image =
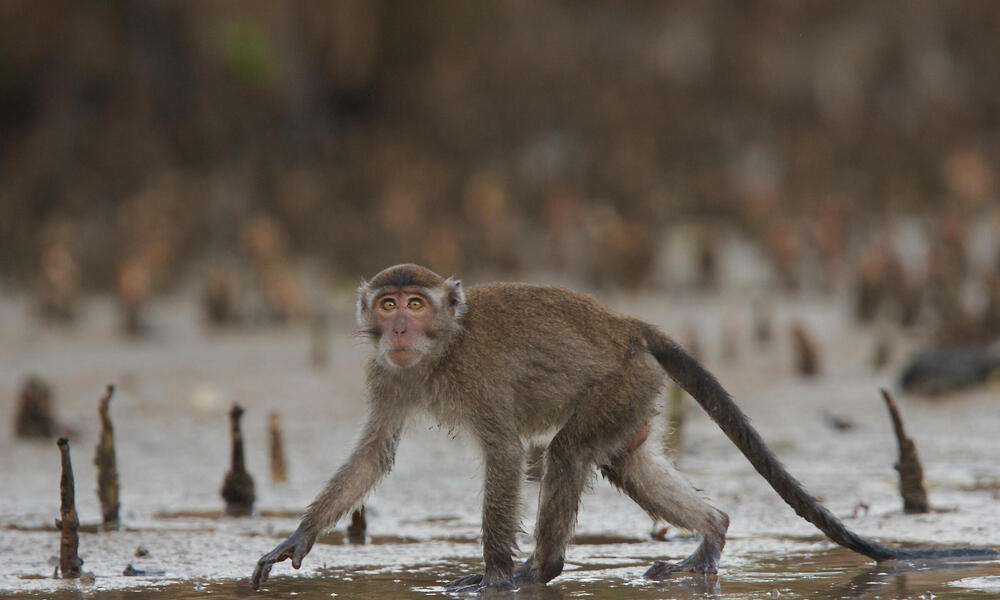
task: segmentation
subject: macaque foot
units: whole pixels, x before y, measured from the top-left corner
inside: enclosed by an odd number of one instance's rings
[[[481,584],[483,579],[483,574],[473,574],[461,577],[460,577],[449,582],[444,585],[445,589],[449,591],[461,591],[470,586],[477,586]]]
[[[449,582],[444,586],[447,592],[454,593],[465,593],[482,591],[487,589],[498,590],[510,590],[514,589],[514,582],[510,579],[501,579],[491,582],[487,581],[486,577],[482,574],[472,574],[455,579]]]
[[[515,570],[514,577],[515,582],[519,585],[531,585],[541,583],[537,574],[531,567],[531,563],[530,559]]]
[[[684,572],[708,574],[717,572],[717,567],[706,565],[698,565],[690,564],[685,561],[678,563],[670,563],[663,561],[655,561],[647,570],[643,575],[645,579],[658,580],[667,578],[675,573]]]
[[[514,580],[517,585],[533,585],[544,584],[552,580],[563,571],[564,561],[561,555],[558,559],[539,565],[533,555],[516,569],[514,575]]]
[[[677,563],[670,563],[663,561],[655,561],[644,574],[644,578],[655,580],[665,579],[675,573],[682,572],[709,574],[718,573],[718,552],[707,551],[703,545],[693,554],[687,558]]]
[[[645,572],[643,576],[645,579],[658,580],[664,579],[675,573],[683,570],[679,563],[670,563],[663,561],[655,561]]]

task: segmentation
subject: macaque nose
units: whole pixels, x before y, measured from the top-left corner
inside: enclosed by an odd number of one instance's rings
[[[401,335],[407,332],[407,323],[405,319],[397,319],[393,321],[392,328],[393,332],[397,335]]]

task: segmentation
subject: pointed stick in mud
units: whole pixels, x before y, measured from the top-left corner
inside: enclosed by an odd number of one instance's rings
[[[52,392],[48,384],[38,376],[31,376],[24,382],[19,395],[18,411],[16,417],[15,434],[20,437],[50,438],[57,428],[52,413]]]
[[[278,414],[273,411],[269,413],[268,421],[268,425],[270,445],[270,465],[271,479],[273,483],[283,482],[287,480],[287,472],[283,444],[283,438]]]
[[[347,529],[348,539],[351,544],[364,544],[366,539],[366,531],[367,527],[366,522],[365,507],[363,505],[353,511],[351,517],[351,521]]]
[[[221,494],[226,503],[226,515],[235,517],[248,516],[252,513],[255,497],[253,480],[245,468],[243,441],[239,421],[244,411],[238,404],[234,403],[230,412],[230,418],[232,445],[231,468],[225,477]]]
[[[914,442],[906,436],[898,409],[892,397],[887,390],[882,388],[881,392],[892,418],[894,431],[899,445],[899,459],[895,467],[900,475],[900,490],[904,504],[904,512],[908,514],[923,513],[929,512],[929,505],[923,483],[923,470],[919,460]]]
[[[819,362],[818,355],[815,344],[801,323],[796,322],[792,326],[791,333],[794,347],[796,372],[803,377],[813,377],[819,374]]]
[[[683,429],[686,412],[685,394],[680,387],[675,384],[670,387],[667,411],[667,426],[665,434],[665,449],[668,456],[675,460],[681,456],[683,449]]]
[[[60,518],[56,523],[61,532],[59,570],[63,579],[80,578],[83,561],[78,557],[78,531],[79,521],[75,506],[75,488],[68,439],[60,438],[57,443],[61,456],[62,471],[60,483],[60,495],[61,501]]]
[[[105,393],[99,401],[99,412],[102,423],[102,429],[99,442],[96,447],[94,462],[97,468],[97,493],[101,505],[103,529],[108,530],[117,530],[119,526],[119,481],[116,463],[116,454],[114,442],[114,434],[109,411],[109,404],[114,391],[114,385],[108,385]]]
[[[854,317],[860,323],[869,323],[874,320],[886,295],[885,276],[885,253],[883,248],[871,248],[863,254],[860,258],[854,286]]]
[[[202,310],[205,322],[214,327],[223,327],[236,324],[240,319],[234,298],[237,294],[235,281],[236,275],[233,268],[220,262],[212,266],[203,279],[202,296]]]

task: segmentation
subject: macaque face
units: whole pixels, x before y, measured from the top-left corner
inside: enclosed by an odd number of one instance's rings
[[[374,324],[379,333],[378,343],[379,355],[388,365],[399,368],[406,368],[417,364],[429,349],[430,341],[428,328],[435,315],[435,307],[423,290],[414,288],[388,289],[375,298],[372,307]]]

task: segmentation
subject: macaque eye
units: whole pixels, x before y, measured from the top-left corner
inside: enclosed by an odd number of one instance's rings
[[[423,300],[418,298],[412,298],[407,302],[407,307],[411,310],[417,310],[421,309],[424,305]]]
[[[380,304],[382,310],[390,311],[395,309],[397,307],[397,303],[395,299],[391,298],[385,298]]]

